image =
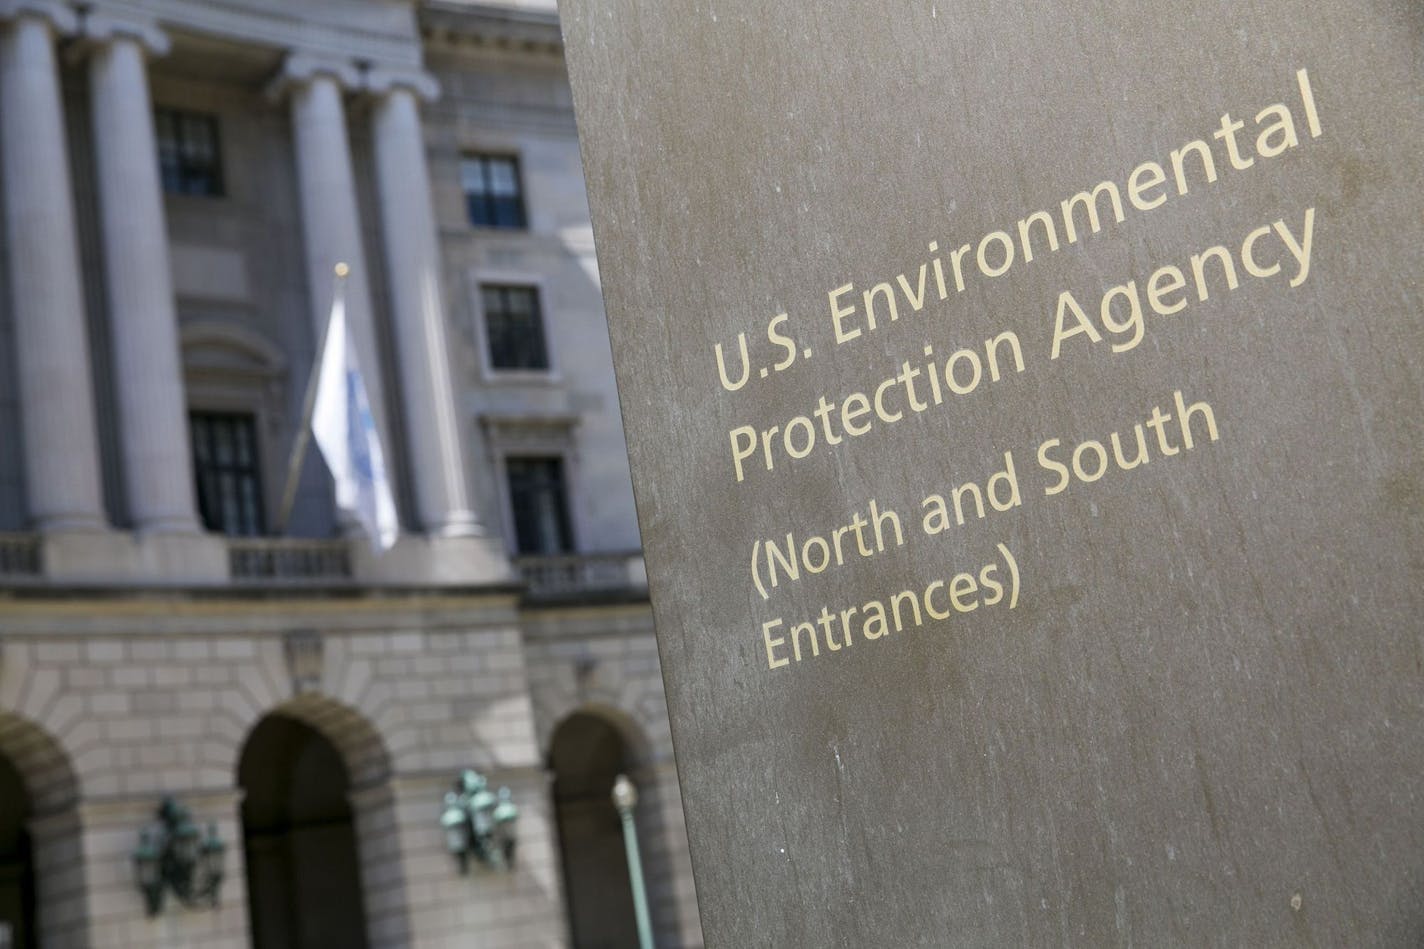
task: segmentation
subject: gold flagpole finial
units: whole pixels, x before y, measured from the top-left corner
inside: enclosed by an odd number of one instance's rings
[[[335,273],[337,277],[346,277],[349,273],[349,268],[347,264],[343,262],[338,262],[335,266]]]

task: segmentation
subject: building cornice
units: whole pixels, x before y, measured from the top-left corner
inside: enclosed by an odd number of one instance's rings
[[[534,11],[487,4],[452,2],[448,0],[427,0],[418,11],[419,28],[427,43],[480,46],[562,56],[563,42],[557,13]]]
[[[274,4],[259,4],[237,0],[98,0],[91,4],[96,11],[110,10],[150,16],[164,28],[203,35],[234,42],[291,51],[316,57],[420,69],[422,56],[421,43],[414,16],[387,18],[364,16],[318,18],[302,15],[304,4],[294,3],[284,7]]]
[[[464,608],[493,600],[514,601],[523,591],[523,585],[512,582],[445,586],[387,585],[369,581],[251,586],[237,584],[173,585],[51,583],[43,582],[7,584],[0,580],[0,615],[37,610],[88,613],[95,601],[107,601],[106,609],[118,613],[140,613],[154,609],[170,611],[178,604],[183,604],[183,611],[206,611],[247,610],[252,603],[297,604],[308,610],[332,609],[372,611],[419,602],[421,609]]]

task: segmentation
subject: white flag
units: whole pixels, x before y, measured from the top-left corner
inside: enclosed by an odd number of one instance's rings
[[[349,512],[362,524],[377,554],[393,546],[398,532],[398,521],[381,445],[361,373],[354,340],[347,331],[343,291],[338,285],[334,298],[325,343],[318,367],[318,386],[311,429],[334,480],[336,505]]]

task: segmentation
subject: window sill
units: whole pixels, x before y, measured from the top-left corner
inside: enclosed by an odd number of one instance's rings
[[[504,387],[520,387],[527,386],[545,388],[556,388],[562,386],[564,382],[562,374],[555,369],[541,370],[501,369],[485,367],[482,373],[482,380],[489,385]]]
[[[231,194],[226,192],[214,194],[187,192],[177,192],[163,191],[163,196],[165,201],[174,203],[192,205],[196,207],[209,206],[215,203],[225,203],[231,200]]]
[[[471,233],[481,235],[524,234],[531,234],[531,229],[527,224],[516,226],[484,225],[467,223],[465,230]]]

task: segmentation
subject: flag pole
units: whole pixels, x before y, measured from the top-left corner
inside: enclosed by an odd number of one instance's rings
[[[299,476],[311,435],[311,426],[322,360],[331,323],[329,316],[317,345],[311,371],[307,383],[299,425],[289,456],[283,495],[274,527],[275,534],[279,536],[285,535],[295,498]],[[336,278],[333,289],[333,298],[343,293],[344,281],[350,272],[347,264],[339,261],[334,268]]]

